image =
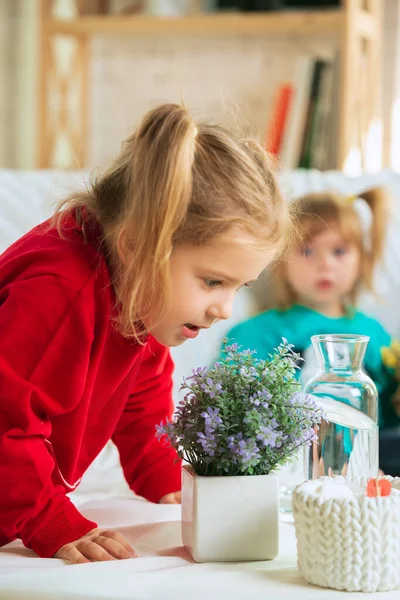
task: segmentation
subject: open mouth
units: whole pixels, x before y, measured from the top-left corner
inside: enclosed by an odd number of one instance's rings
[[[185,327],[186,327],[191,330],[193,331],[197,331],[201,328],[197,326],[190,323],[185,323]]]
[[[195,325],[190,323],[187,323],[183,325],[182,330],[183,337],[190,339],[197,337],[201,328],[201,327]]]

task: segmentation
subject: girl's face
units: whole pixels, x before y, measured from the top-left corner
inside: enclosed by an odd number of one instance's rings
[[[232,232],[227,236],[219,236],[204,246],[196,246],[189,244],[182,244],[176,247],[171,258],[171,278],[172,298],[171,305],[167,307],[161,319],[150,333],[164,346],[177,346],[189,339],[197,337],[201,329],[209,328],[216,321],[230,318],[234,298],[238,290],[257,278],[274,257],[275,253],[274,247],[269,252],[254,249],[254,239],[242,232]],[[145,322],[146,326],[152,325]]]
[[[340,316],[343,312],[343,303],[349,295],[355,284],[360,274],[361,260],[360,252],[356,246],[345,241],[338,228],[330,228],[314,237],[306,245],[302,244],[292,250],[289,254],[286,261],[286,277],[298,300],[302,304],[329,316]]]

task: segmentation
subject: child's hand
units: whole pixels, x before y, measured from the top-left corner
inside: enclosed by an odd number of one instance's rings
[[[91,531],[82,537],[61,547],[54,556],[54,558],[60,558],[76,564],[99,561],[106,561],[120,559],[136,558],[138,556],[123,536],[119,532],[111,531],[102,531],[97,528]]]
[[[181,502],[181,493],[179,490],[178,492],[166,494],[159,501],[159,503],[166,504],[180,504]]]

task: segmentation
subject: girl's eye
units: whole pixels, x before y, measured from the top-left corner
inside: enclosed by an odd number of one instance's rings
[[[339,247],[334,249],[334,255],[337,256],[343,256],[347,252],[346,248],[342,247]]]
[[[218,280],[208,279],[204,279],[204,281],[207,287],[212,288],[222,285],[222,281]]]
[[[308,257],[310,257],[312,254],[312,249],[310,247],[306,246],[303,250],[303,256]]]

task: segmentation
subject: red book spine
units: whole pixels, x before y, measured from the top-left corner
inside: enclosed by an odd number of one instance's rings
[[[269,152],[277,156],[279,156],[282,146],[287,119],[293,94],[293,86],[289,83],[283,83],[278,87],[270,119],[268,125],[266,139],[266,147]]]

